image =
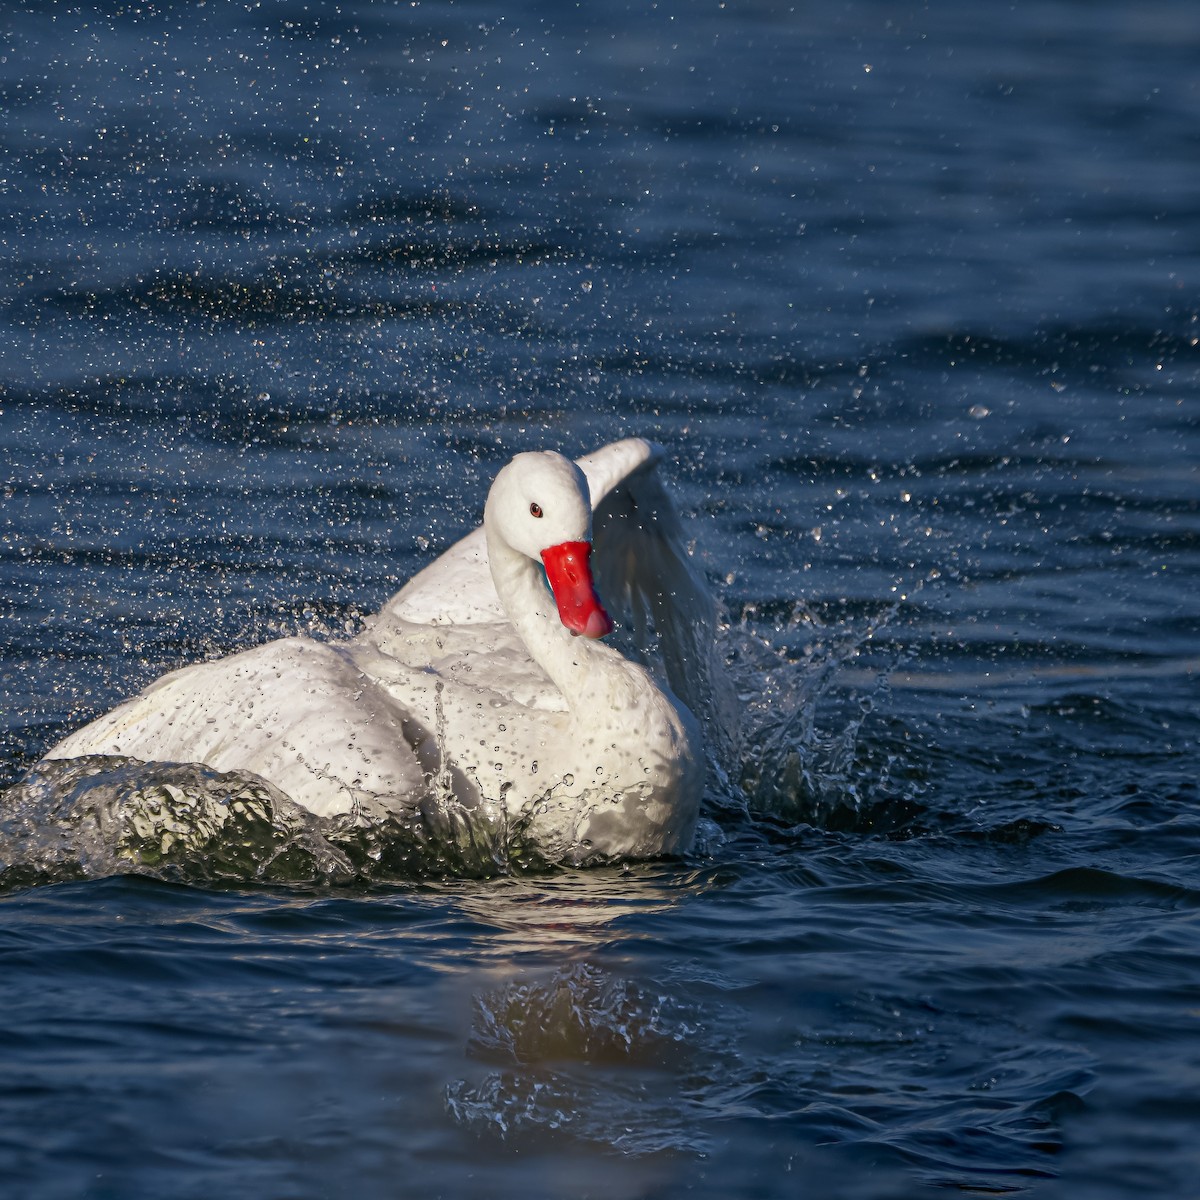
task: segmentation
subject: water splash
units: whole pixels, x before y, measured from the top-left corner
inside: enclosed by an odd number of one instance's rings
[[[861,810],[889,792],[896,756],[873,757],[862,742],[863,726],[888,696],[890,675],[903,655],[897,650],[877,667],[866,690],[846,690],[840,678],[844,669],[860,661],[896,615],[899,607],[892,605],[858,622],[825,623],[807,604],[797,601],[765,627],[755,607],[745,609],[738,624],[727,624],[724,633],[727,667],[736,687],[742,715],[742,731],[735,785],[749,811],[773,813],[787,818],[820,821],[839,809]]]
[[[197,764],[148,764],[120,757],[92,756],[41,762],[0,798],[0,889],[118,874],[140,874],[171,881],[208,884],[224,882],[305,883],[346,881],[355,875],[349,857],[315,831],[311,816],[267,782],[253,775],[224,774]]]
[[[321,886],[455,876],[491,876],[549,867],[519,820],[489,821],[479,808],[469,809],[456,800],[444,774],[431,774],[427,796],[402,816],[364,801],[352,817],[320,819],[255,774],[219,771],[197,764],[145,763],[134,759],[98,756],[38,763],[0,798],[0,888],[131,873],[202,885],[226,882]],[[891,607],[865,619],[823,623],[810,607],[798,602],[769,621],[753,607],[720,627],[712,676],[736,699],[704,713],[709,747],[706,811],[695,846],[699,855],[715,854],[728,828],[756,813],[823,825],[846,822],[874,805],[896,807],[891,777],[896,758],[863,743],[863,727],[889,691],[887,663],[865,692],[848,692],[839,679],[845,667],[858,664],[896,612]],[[440,703],[435,738],[444,740]]]
[[[149,763],[115,756],[87,756],[73,759],[42,761],[0,796],[0,891],[68,880],[132,874],[188,884],[249,883],[320,886],[429,877],[493,875],[507,870],[545,867],[517,835],[502,837],[458,806],[428,807],[403,818],[383,810],[362,809],[352,817],[320,818],[295,803],[272,784],[248,772],[220,772],[200,764]]]
[[[424,801],[404,816],[364,803],[352,817],[320,819],[255,774],[219,771],[197,764],[148,763],[128,758],[96,756],[40,762],[0,797],[0,889],[131,873],[191,884],[248,883],[321,886],[453,876],[487,876],[548,867],[518,820],[495,825],[458,803],[436,776]],[[847,699],[836,691],[839,670],[853,662],[890,617],[890,610],[863,624],[823,625],[808,608],[799,604],[767,630],[747,611],[737,625],[725,624],[718,647],[740,704],[739,728],[729,726],[723,738],[710,737],[707,810],[696,845],[700,854],[711,853],[723,840],[722,826],[756,812],[818,822],[839,810],[857,810],[887,790],[890,761],[864,762],[859,738],[864,724],[888,686],[882,671],[871,694]]]

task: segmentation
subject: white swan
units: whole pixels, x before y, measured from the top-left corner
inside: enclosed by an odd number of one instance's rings
[[[362,817],[419,812],[436,827],[452,808],[467,825],[512,832],[548,859],[583,862],[681,852],[692,840],[705,772],[700,717],[712,716],[714,604],[685,550],[674,510],[653,468],[663,452],[647,441],[630,438],[573,462],[553,452],[520,454],[496,476],[481,526],[417,575],[350,641],[335,644],[292,637],[173,673],[56,745],[46,758],[109,754],[256,772],[316,815]],[[626,654],[599,640],[614,628],[597,595],[595,580],[622,622]],[[595,579],[588,565],[595,519]]]

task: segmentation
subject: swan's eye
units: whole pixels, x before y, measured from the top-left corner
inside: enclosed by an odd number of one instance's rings
[[[535,518],[542,518],[543,515],[543,511],[540,505],[535,502],[531,502],[529,510],[531,515]]]

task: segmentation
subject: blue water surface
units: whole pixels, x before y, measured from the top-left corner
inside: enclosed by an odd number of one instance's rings
[[[1200,551],[1200,25],[1189,0],[783,4],[760,0],[557,3],[23,3],[0,16],[0,697],[0,1174],[6,1194],[34,1197],[828,1197],[883,1200],[961,1193],[1116,1198],[1191,1195],[1200,1165],[1200,813],[1197,790]],[[516,451],[545,446],[575,454],[629,434],[662,442],[671,486],[727,617],[722,648],[742,703],[742,742],[727,785],[710,791],[698,847],[682,860],[550,873],[415,872],[366,846],[353,874],[336,873],[304,837],[267,862],[251,814],[236,839],[124,859],[69,786],[30,787],[26,773],[60,736],[169,669],[291,633],[341,637],[478,520],[491,476]]]

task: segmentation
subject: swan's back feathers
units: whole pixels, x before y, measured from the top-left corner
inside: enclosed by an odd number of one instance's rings
[[[463,538],[415,576],[369,620],[365,633],[391,624],[442,625],[489,624],[505,620],[504,613],[490,575],[484,530],[481,526]]]

